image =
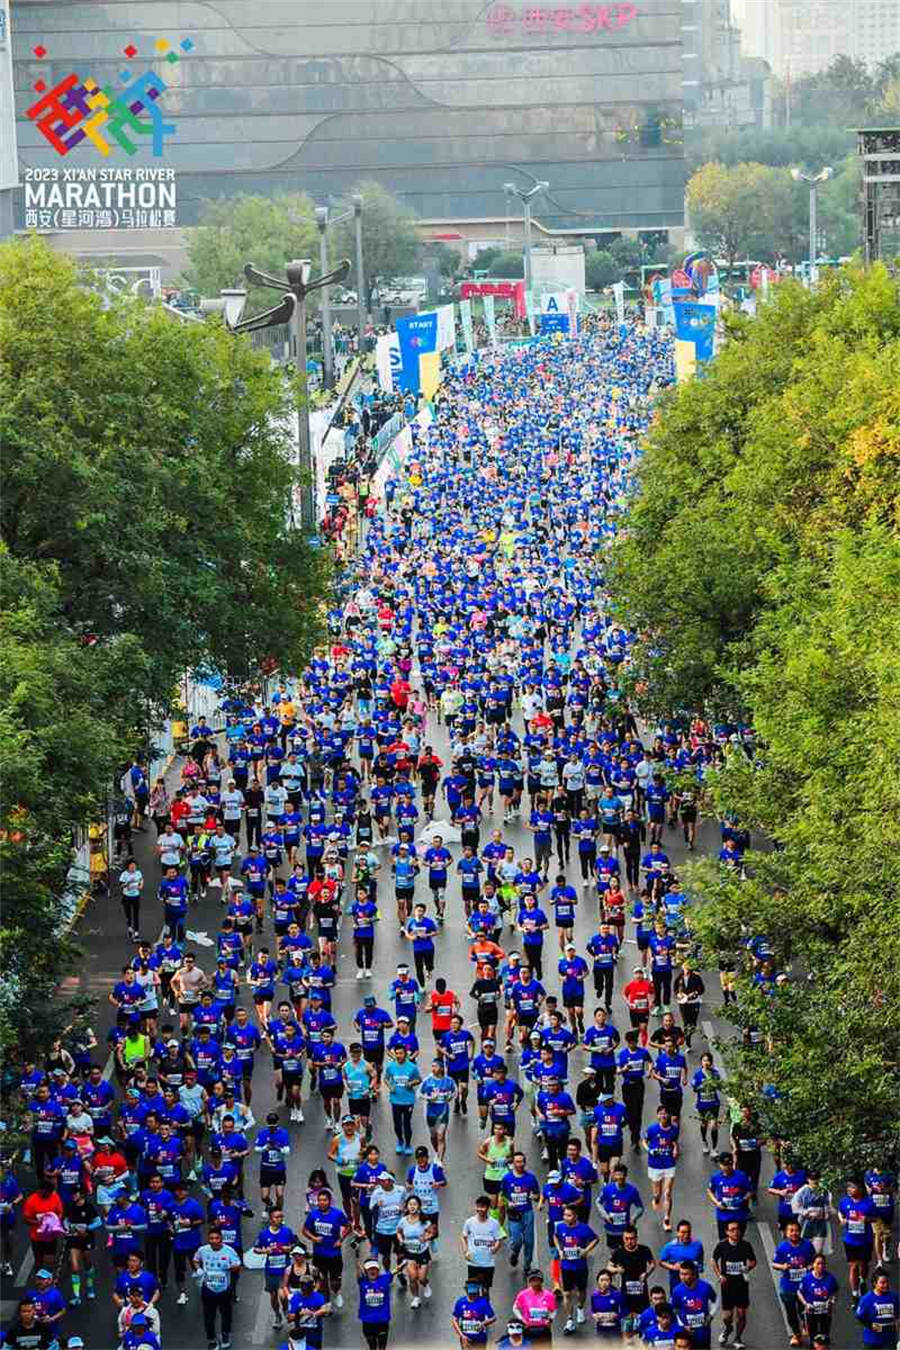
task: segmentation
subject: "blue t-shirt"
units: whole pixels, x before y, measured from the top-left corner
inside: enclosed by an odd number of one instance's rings
[[[577,1271],[584,1268],[586,1264],[584,1249],[597,1239],[597,1235],[589,1225],[579,1221],[570,1226],[564,1220],[554,1225],[554,1239],[560,1258],[560,1263],[563,1270]]]
[[[897,1320],[900,1313],[900,1300],[897,1293],[890,1290],[881,1295],[871,1292],[866,1293],[860,1301],[855,1314],[863,1326],[863,1344],[868,1347],[877,1347],[889,1350],[895,1343],[897,1331]]]
[[[359,1321],[363,1324],[382,1323],[389,1322],[391,1317],[391,1286],[393,1277],[390,1273],[382,1272],[373,1279],[363,1278],[359,1280],[359,1306],[358,1313]]]
[[[796,1293],[815,1256],[815,1250],[810,1240],[801,1238],[797,1244],[793,1244],[786,1240],[782,1241],[775,1250],[772,1262],[777,1265],[787,1264],[788,1269],[780,1273],[779,1292],[788,1294]]]
[[[316,1206],[307,1213],[303,1230],[319,1239],[314,1246],[315,1254],[324,1257],[332,1257],[340,1254],[342,1229],[348,1226],[348,1220],[343,1211],[333,1206],[323,1212]]]
[[[486,1344],[488,1324],[494,1316],[494,1311],[488,1299],[482,1296],[471,1297],[465,1296],[457,1300],[453,1309],[453,1316],[456,1320],[461,1332],[471,1344]]]

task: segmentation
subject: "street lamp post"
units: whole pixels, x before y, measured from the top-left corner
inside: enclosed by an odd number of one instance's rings
[[[283,292],[281,301],[271,309],[244,321],[229,325],[234,332],[249,332],[287,323],[291,330],[294,363],[299,385],[298,412],[298,459],[302,475],[301,490],[301,528],[306,536],[314,535],[315,528],[314,479],[309,420],[306,337],[306,303],[308,295],[314,291],[345,280],[350,270],[350,260],[344,259],[337,267],[310,281],[310,259],[298,259],[286,264],[286,281],[261,272],[249,263],[244,266],[245,277],[250,282]]]
[[[365,284],[363,261],[362,224],[363,202],[362,195],[357,193],[352,198],[355,226],[356,264],[358,343],[358,358],[362,361],[366,318],[366,307]]]
[[[548,189],[549,183],[545,181],[538,181],[527,191],[510,182],[504,184],[504,192],[515,196],[521,201],[523,208],[525,279],[526,291],[530,294],[533,287],[531,221],[531,202],[539,194]]]
[[[817,283],[818,275],[816,266],[817,246],[817,193],[819,184],[829,180],[833,175],[833,168],[826,166],[817,175],[808,175],[796,168],[791,170],[791,175],[794,181],[807,183],[810,189],[809,198],[809,283],[811,288]]]
[[[323,354],[323,385],[325,389],[332,389],[334,382],[334,361],[330,298],[329,288],[327,284],[322,286],[321,303],[321,311]],[[315,208],[315,215],[320,237],[320,272],[323,277],[328,271],[328,259],[327,230],[329,222],[328,215],[328,206]]]

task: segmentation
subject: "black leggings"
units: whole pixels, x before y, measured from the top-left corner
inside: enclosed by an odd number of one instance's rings
[[[361,1328],[369,1350],[384,1350],[388,1343],[390,1328],[390,1322],[380,1322],[376,1323],[362,1323]]]
[[[611,1004],[613,995],[614,973],[614,967],[603,967],[594,970],[593,974],[595,993],[598,1000],[602,1000],[608,1008]]]
[[[174,1249],[173,1253],[174,1267],[176,1282],[181,1289],[186,1283],[187,1275],[189,1270],[192,1269],[191,1262],[194,1251],[187,1251]]]
[[[625,855],[626,879],[629,885],[636,887],[639,885],[640,875],[640,853],[626,850]]]
[[[233,1292],[230,1286],[225,1292],[213,1292],[205,1288],[201,1288],[201,1298],[203,1313],[205,1333],[208,1341],[213,1343],[216,1339],[216,1319],[218,1314],[221,1321],[221,1330],[223,1339],[230,1337],[232,1321],[233,1299]]]
[[[554,1133],[550,1135],[544,1134],[544,1141],[548,1154],[548,1166],[550,1170],[558,1168],[565,1157],[567,1144],[570,1136],[570,1131],[567,1127],[564,1133]]]
[[[370,937],[354,938],[356,963],[358,969],[371,969],[373,964],[374,938]]]
[[[558,860],[561,868],[568,861],[570,854],[570,826],[567,822],[565,825],[559,825],[555,826],[556,847]]]
[[[524,948],[526,960],[534,975],[538,980],[542,979],[543,973],[543,941],[539,944],[525,944]]]
[[[122,905],[126,920],[126,924],[130,931],[140,931],[140,918],[141,900],[140,896],[136,897],[129,897],[124,894],[121,898]]]
[[[392,1115],[395,1134],[397,1141],[407,1146],[411,1144],[412,1132],[413,1106],[392,1104]]]
[[[414,952],[414,961],[417,979],[422,986],[426,983],[426,973],[429,974],[433,973],[434,967],[434,952],[430,951],[420,952]]]
[[[830,1336],[832,1317],[831,1313],[820,1313],[806,1312],[803,1317],[811,1344],[815,1336],[822,1335],[828,1340]]]
[[[666,971],[652,971],[652,979],[654,991],[654,998],[656,1006],[667,1006],[671,1003],[672,975],[671,969]]]
[[[587,851],[579,851],[579,860],[582,880],[586,882],[591,880],[594,874],[594,868],[596,860],[596,850],[593,848]]]
[[[167,1234],[147,1235],[146,1240],[146,1253],[145,1257],[147,1270],[156,1277],[162,1287],[166,1287],[172,1250],[172,1238]]]

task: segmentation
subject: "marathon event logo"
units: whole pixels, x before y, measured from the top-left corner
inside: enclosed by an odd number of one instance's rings
[[[71,71],[49,89],[42,78],[33,87],[39,97],[25,113],[58,156],[72,164],[75,158],[133,156],[146,146],[157,160],[162,158],[167,138],[175,135],[175,125],[164,113],[162,101],[168,87],[162,75],[150,65],[139,73],[126,68],[119,73],[120,88],[100,85],[95,79]],[[25,228],[132,228],[173,227],[176,223],[176,190],[174,170],[161,168],[102,167],[81,166],[61,169],[30,169],[25,172]],[[175,50],[165,38],[154,39],[152,59],[164,67],[172,66],[193,49],[193,40],[185,37]],[[139,57],[139,48],[132,41],[121,52],[127,62]],[[39,45],[32,51],[42,61],[51,54],[46,46]]]

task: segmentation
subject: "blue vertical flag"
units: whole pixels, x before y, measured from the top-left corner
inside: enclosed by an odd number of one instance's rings
[[[436,311],[399,318],[396,323],[396,329],[399,339],[402,370],[400,378],[401,388],[416,395],[420,389],[420,379],[419,356],[437,351],[438,317]]]
[[[701,304],[676,300],[674,304],[676,337],[680,339],[692,342],[696,350],[696,361],[707,362],[712,359],[714,351],[717,310],[715,305]]]

